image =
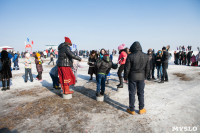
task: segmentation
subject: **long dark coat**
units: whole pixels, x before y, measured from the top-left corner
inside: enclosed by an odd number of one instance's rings
[[[3,79],[7,79],[12,78],[11,67],[11,61],[8,57],[8,52],[6,51],[2,51],[1,55],[2,69],[0,73],[1,73],[1,78]]]

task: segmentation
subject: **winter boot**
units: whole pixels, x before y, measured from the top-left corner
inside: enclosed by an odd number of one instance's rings
[[[127,109],[127,112],[133,115],[135,115],[135,111],[130,111],[130,109]]]
[[[100,95],[99,91],[97,94],[96,92],[96,96],[99,97]]]
[[[168,79],[165,79],[164,82],[168,82]]]
[[[164,81],[162,80],[157,83],[164,83]]]
[[[91,75],[90,74],[90,79],[88,80],[93,80],[93,76]]]
[[[60,87],[55,85],[55,87],[53,87],[57,90],[60,90],[61,88]]]
[[[123,88],[123,78],[120,78],[120,85],[116,88]]]
[[[147,112],[146,111],[143,107],[143,109],[139,110],[139,114],[143,114]]]
[[[101,95],[104,96],[104,92],[100,92]]]
[[[65,90],[63,85],[61,85],[62,91],[63,89],[63,94],[65,94]]]
[[[73,94],[74,92],[75,91],[70,91],[69,86],[64,86],[64,93],[62,94]]]
[[[2,88],[3,86],[2,91],[6,91],[5,82],[5,80],[2,80]]]
[[[6,90],[10,90],[10,86],[7,86]]]
[[[8,79],[7,82],[7,90],[10,90],[10,79]]]

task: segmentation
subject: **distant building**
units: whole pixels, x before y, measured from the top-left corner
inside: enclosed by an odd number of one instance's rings
[[[51,49],[52,48],[54,50],[58,50],[58,45],[45,45],[46,47],[46,49]]]

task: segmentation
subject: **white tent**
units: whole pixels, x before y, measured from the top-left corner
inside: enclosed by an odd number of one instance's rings
[[[9,51],[13,51],[15,49],[13,47],[7,46],[1,46],[0,49],[0,51],[5,50]]]

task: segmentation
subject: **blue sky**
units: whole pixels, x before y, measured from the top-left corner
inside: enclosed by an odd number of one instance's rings
[[[33,47],[34,50],[43,50],[47,44],[53,44],[58,45],[64,41],[64,36],[68,36],[72,41],[72,43],[77,44],[79,49],[98,49],[102,48],[111,49],[117,49],[118,45],[124,43],[129,48],[134,41],[139,41],[145,51],[149,48],[161,49],[165,45],[170,45],[173,50],[179,45],[192,45],[194,51],[200,44],[200,1],[196,0],[145,0],[147,1],[141,0],[89,0],[42,0],[0,0],[0,46],[8,45],[13,47],[18,51],[24,50],[24,42],[28,36],[35,43]]]

